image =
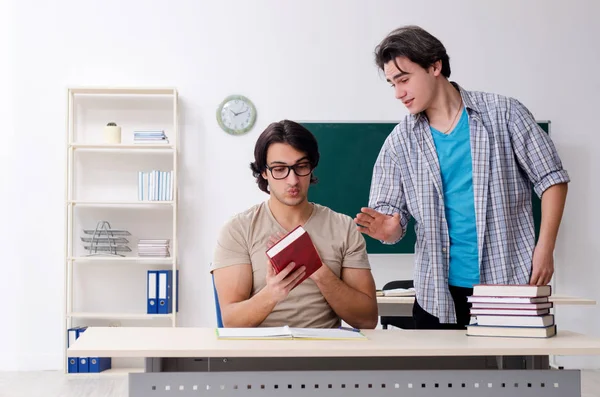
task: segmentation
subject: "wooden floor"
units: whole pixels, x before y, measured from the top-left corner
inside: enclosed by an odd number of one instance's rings
[[[118,374],[109,376],[87,375],[81,378],[66,377],[61,371],[43,371],[41,372],[0,372],[0,397],[108,397],[127,397],[128,386],[126,375]],[[600,370],[582,370],[582,397],[600,397]]]

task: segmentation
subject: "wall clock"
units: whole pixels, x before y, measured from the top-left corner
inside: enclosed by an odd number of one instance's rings
[[[227,97],[222,101],[217,110],[217,120],[221,128],[227,133],[235,135],[241,135],[251,130],[255,124],[257,112],[253,103],[247,98],[241,95],[232,95]]]

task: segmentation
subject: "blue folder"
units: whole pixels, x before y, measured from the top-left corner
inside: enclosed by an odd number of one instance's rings
[[[158,312],[157,296],[158,292],[158,271],[152,270],[147,271],[147,314],[157,314]]]
[[[79,357],[67,357],[67,373],[78,373],[78,365]],[[74,343],[78,336],[78,331],[79,327],[76,327],[68,329],[67,333],[67,348],[70,347]]]
[[[107,358],[103,357],[91,357],[88,359],[89,367],[89,372],[92,373],[98,373],[111,368],[111,363],[112,361],[110,357]]]
[[[89,362],[88,357],[79,357],[78,361],[78,365],[77,372],[80,373],[88,373],[89,371]],[[78,327],[76,331],[76,336],[77,338],[83,333],[86,331],[87,327]]]
[[[173,288],[173,283],[172,270],[162,270],[158,272],[158,314],[167,314],[172,313],[173,309],[173,298],[172,294]],[[179,298],[178,272],[177,270],[175,280],[177,283],[177,298]],[[176,309],[178,312],[179,303],[178,305],[179,299],[177,299]]]

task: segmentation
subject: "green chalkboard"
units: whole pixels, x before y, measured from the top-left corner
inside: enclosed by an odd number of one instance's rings
[[[375,122],[353,123],[331,122],[323,123],[305,122],[301,123],[314,134],[318,142],[321,159],[315,173],[320,182],[310,188],[309,199],[314,202],[327,206],[335,211],[346,214],[354,218],[361,208],[368,205],[373,166],[385,140],[397,123],[379,123]],[[385,245],[365,235],[368,253],[379,254],[414,253],[414,248],[416,237],[414,230],[414,220],[410,220],[406,235],[399,243],[392,245]],[[541,215],[541,202],[534,192],[532,201],[537,242]],[[549,133],[550,121],[539,121],[538,123],[545,132]]]

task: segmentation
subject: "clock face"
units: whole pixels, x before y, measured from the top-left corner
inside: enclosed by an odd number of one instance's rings
[[[238,95],[228,97],[222,102],[217,111],[217,119],[222,129],[228,133],[238,135],[248,132],[254,125],[256,118],[256,110],[253,104],[248,98]]]

